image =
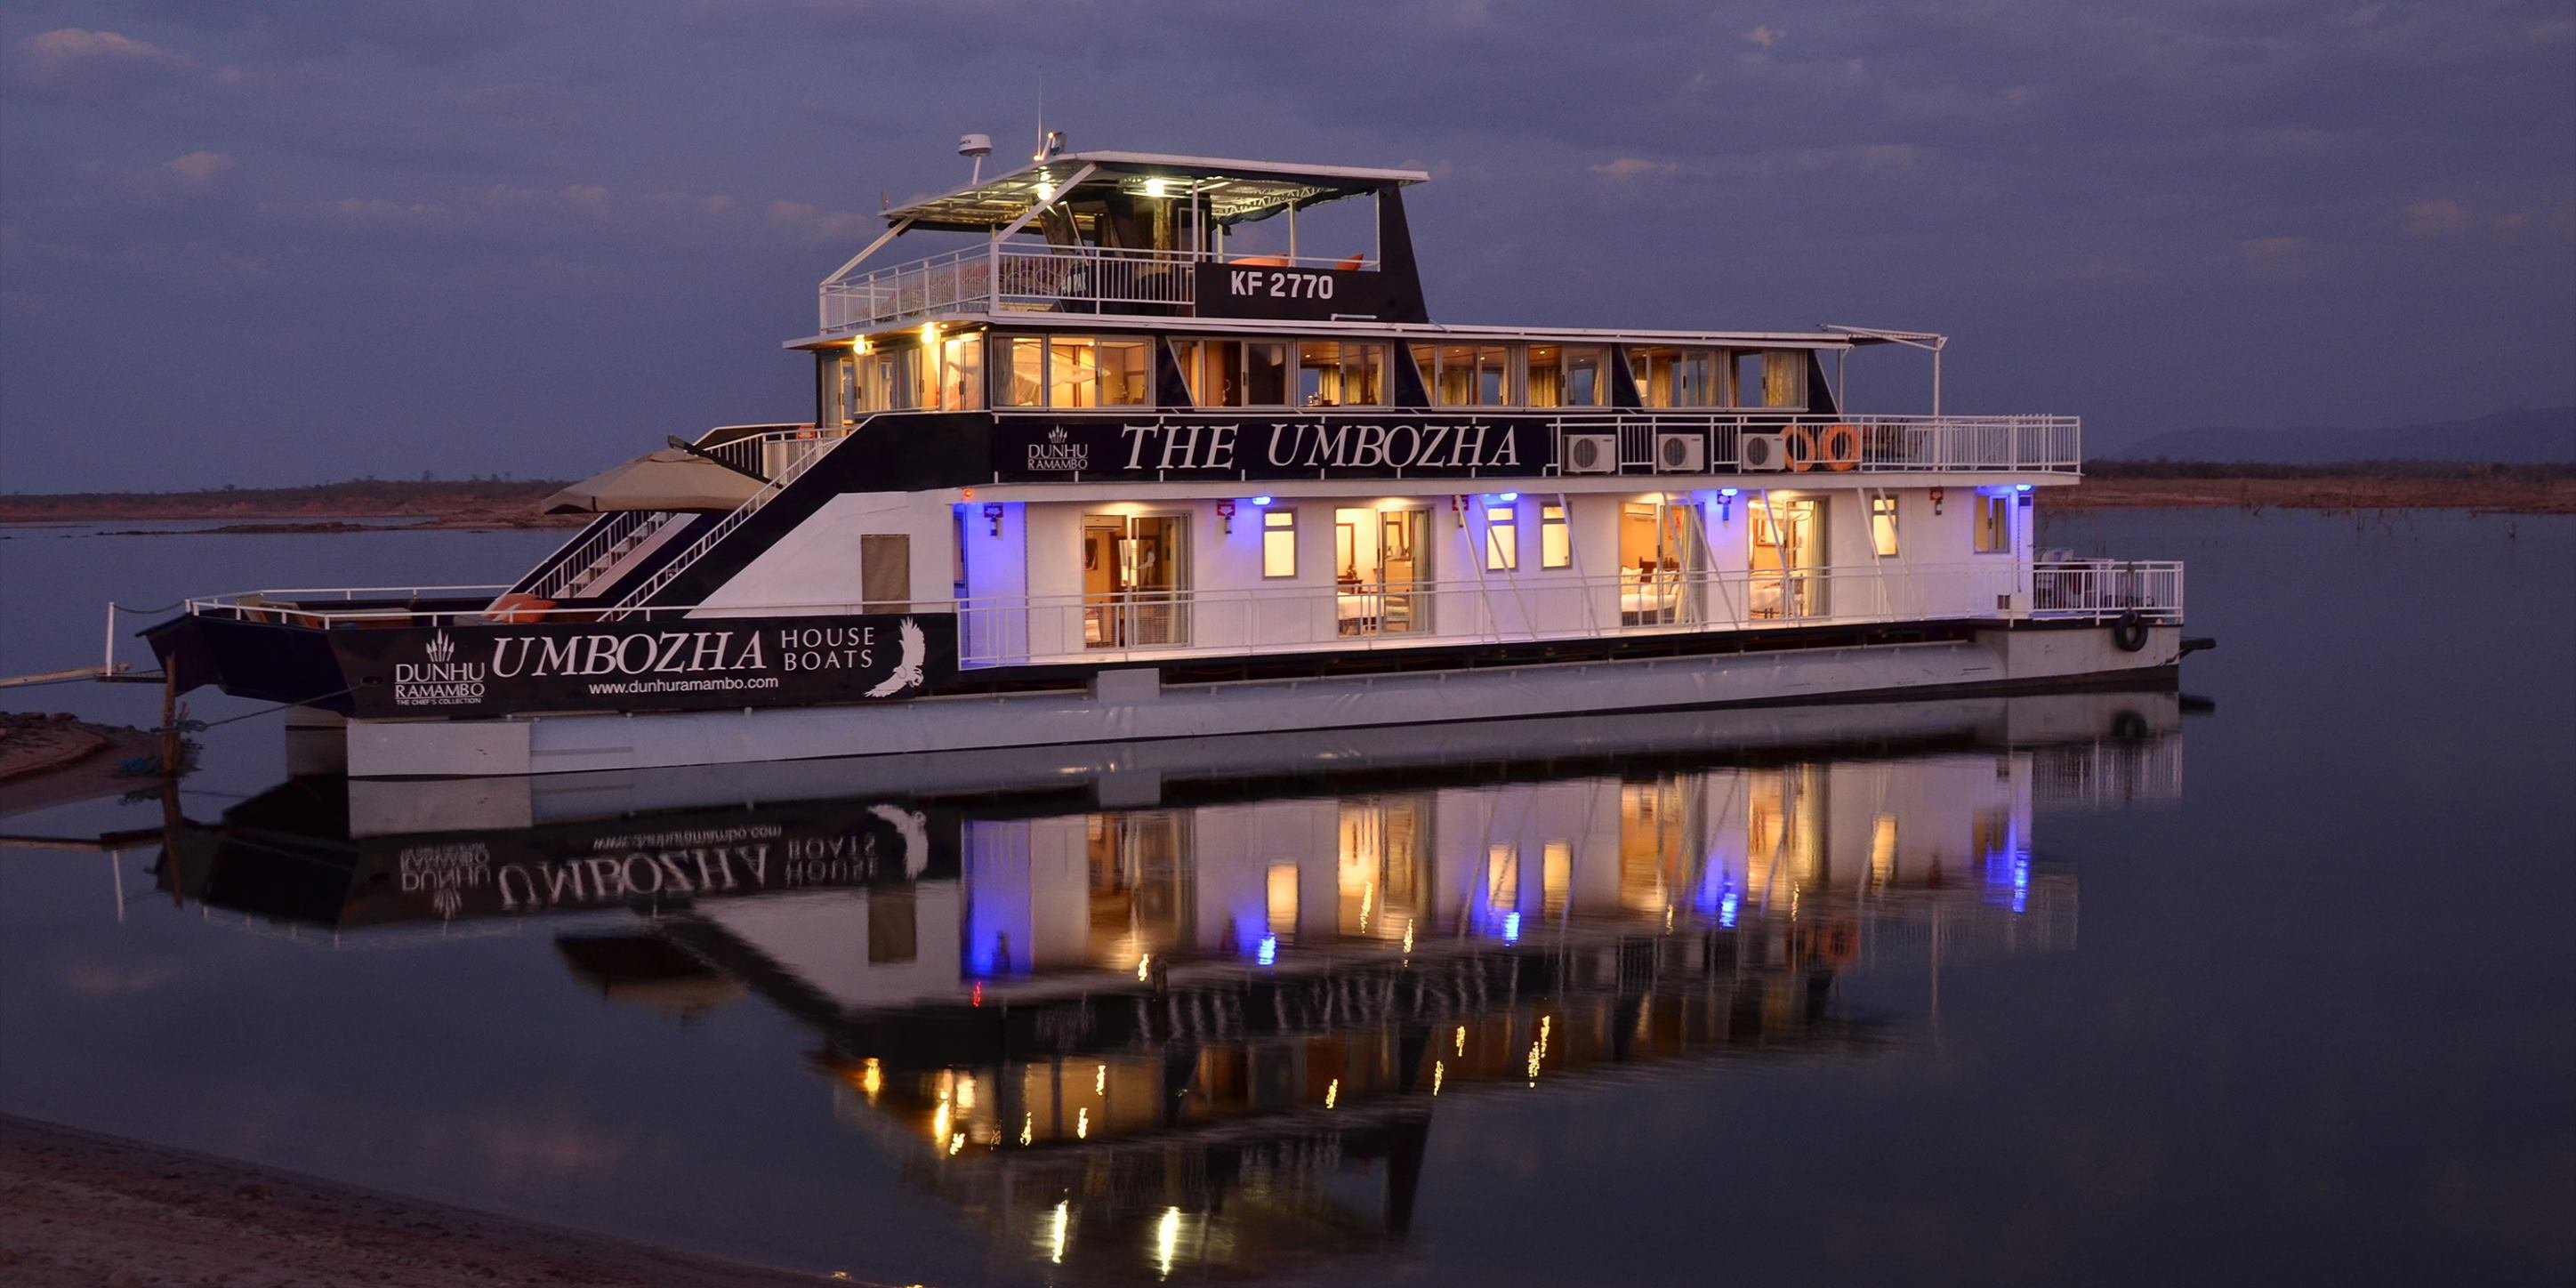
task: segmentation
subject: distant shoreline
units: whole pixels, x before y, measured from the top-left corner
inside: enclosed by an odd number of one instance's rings
[[[2103,460],[2090,463],[2080,486],[2050,489],[2049,505],[2057,509],[2226,507],[2327,510],[2455,509],[2518,514],[2576,514],[2576,465],[2484,465],[2426,462],[2383,462],[2302,466],[2196,462]],[[318,533],[386,530],[352,520],[409,520],[402,527],[458,530],[578,527],[588,515],[539,515],[537,504],[564,485],[555,481],[398,482],[358,480],[304,487],[157,493],[0,494],[0,525],[118,522],[219,522],[213,533]],[[1783,475],[1782,486],[1796,486],[1796,475]]]
[[[587,521],[588,515],[539,515],[537,505],[564,485],[556,480],[519,481],[403,482],[356,480],[291,488],[232,488],[163,493],[117,492],[45,494],[0,494],[0,524],[191,521],[221,521],[226,525],[209,531],[260,533],[383,530],[345,522],[351,520],[409,520],[405,527],[467,530],[572,527]]]

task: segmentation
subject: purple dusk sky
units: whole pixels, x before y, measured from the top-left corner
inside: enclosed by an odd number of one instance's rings
[[[377,476],[576,475],[710,424],[811,416],[809,360],[776,344],[812,330],[814,283],[876,231],[878,204],[962,183],[957,135],[990,132],[1004,158],[1026,154],[1044,76],[1046,121],[1086,147],[1428,168],[1409,202],[1436,319],[1743,330],[1848,323],[1947,331],[1950,410],[2079,412],[2096,452],[2159,430],[2207,425],[2396,424],[2576,401],[2576,8],[2550,3],[1987,2],[1741,4],[1095,0],[484,2],[32,0],[0,10],[0,491],[191,487]],[[1920,358],[1880,350],[1853,360],[1861,410],[1920,410]]]

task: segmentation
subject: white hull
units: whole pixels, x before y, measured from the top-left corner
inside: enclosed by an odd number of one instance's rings
[[[1971,642],[1912,644],[1160,687],[1152,670],[1103,672],[1089,693],[964,695],[885,704],[691,713],[538,715],[500,720],[347,722],[347,773],[354,778],[511,776],[1243,735],[1780,702],[1937,689],[2044,685],[2170,668],[2180,659],[2180,628],[2157,626],[2137,653],[2118,650],[2107,628],[1982,632]]]

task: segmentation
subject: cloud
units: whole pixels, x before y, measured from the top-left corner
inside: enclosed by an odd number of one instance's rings
[[[228,154],[199,150],[172,159],[159,167],[159,173],[168,185],[184,189],[202,189],[212,185],[220,177],[236,167],[237,160]]]
[[[1776,42],[1785,37],[1785,31],[1776,31],[1766,25],[1759,25],[1744,34],[1745,40],[1765,50],[1773,48]]]
[[[1633,157],[1621,157],[1608,162],[1587,167],[1592,173],[1599,174],[1617,183],[1628,184],[1646,178],[1664,178],[1674,176],[1679,170],[1677,163],[1659,162]]]
[[[882,221],[856,212],[828,212],[808,203],[784,200],[770,202],[768,210],[772,222],[796,232],[810,240],[828,240],[871,239],[882,229]]]
[[[2473,222],[2470,212],[2457,200],[2442,198],[2410,204],[2404,208],[2405,229],[2409,236],[2421,238],[2448,237],[2467,231]]]
[[[164,79],[194,67],[194,60],[181,53],[111,31],[63,28],[24,37],[12,49],[11,66],[15,86],[60,98],[101,96],[145,82]]]
[[[2239,242],[2239,251],[2254,276],[2268,280],[2293,280],[2310,275],[2308,259],[2309,245],[2307,239],[2294,236],[2267,236]]]

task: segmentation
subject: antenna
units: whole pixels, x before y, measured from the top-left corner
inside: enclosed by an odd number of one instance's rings
[[[983,159],[991,153],[993,145],[989,136],[978,133],[970,133],[962,136],[958,145],[958,153],[973,160],[973,169],[969,186],[980,183],[980,172]]]

